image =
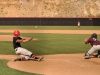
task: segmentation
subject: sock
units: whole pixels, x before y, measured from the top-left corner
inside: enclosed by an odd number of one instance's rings
[[[21,61],[21,58],[18,58],[18,61]]]
[[[34,54],[31,54],[30,58],[31,57],[32,58],[36,58]]]
[[[20,61],[24,61],[25,59],[25,57],[22,57]]]
[[[35,59],[40,59],[37,57],[35,57]]]

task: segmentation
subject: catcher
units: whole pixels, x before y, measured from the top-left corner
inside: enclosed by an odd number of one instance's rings
[[[42,57],[40,58],[35,56],[32,52],[24,48],[22,48],[20,43],[23,42],[27,42],[32,40],[33,38],[28,39],[24,39],[20,37],[20,31],[16,30],[15,30],[13,34],[14,34],[13,41],[13,46],[16,53],[17,54],[21,56],[21,58],[17,58],[13,61],[20,61],[31,60],[29,59],[33,60],[40,61],[44,58]]]
[[[96,51],[98,51],[98,54],[93,56],[98,57],[100,57],[100,41],[98,41],[97,36],[96,32],[95,34],[94,32],[89,39],[86,39],[84,40],[85,44],[89,44],[93,47],[85,54],[85,59],[89,59],[90,58],[90,54],[91,55]]]

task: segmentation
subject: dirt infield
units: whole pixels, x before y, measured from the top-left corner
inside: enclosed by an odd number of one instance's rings
[[[0,35],[0,41],[12,41],[13,35]],[[22,38],[29,39],[29,37],[25,37],[21,36]],[[35,40],[39,40],[36,38],[32,39]]]
[[[44,55],[44,57],[43,61],[39,62],[30,60],[31,61],[21,61],[23,62],[19,61],[15,62],[13,61],[16,57],[20,57],[16,55],[0,55],[0,59],[6,59],[10,61],[7,64],[9,67],[19,70],[27,72],[42,74],[47,75],[100,75],[100,70],[99,72],[100,66],[100,58],[94,58],[87,60],[84,59],[84,54],[59,54],[55,55]],[[88,34],[86,33],[90,34],[96,32],[94,33],[100,34],[100,31],[98,30],[93,31],[91,30],[87,31],[89,30],[85,31],[85,29],[83,33],[83,31],[72,30],[72,31],[70,30],[66,31],[68,30],[62,31],[61,30],[59,31],[55,30],[55,33],[68,34]],[[39,30],[34,31],[31,30],[30,33],[39,33],[41,32],[42,34],[44,31],[45,30],[40,31],[40,29],[39,32],[38,31]],[[22,33],[26,33],[25,32],[25,30],[21,30]],[[54,33],[54,29],[53,32],[52,31],[50,32],[49,32],[50,30],[47,32],[49,33],[53,33]],[[12,36],[11,35],[9,40],[11,41]],[[7,35],[3,36],[6,38],[6,36],[9,36]],[[1,41],[4,39],[0,39]],[[26,32],[30,32],[28,31],[26,31]],[[2,36],[0,36],[0,37],[4,37]],[[8,32],[10,32],[9,30]]]
[[[100,30],[20,30],[21,33],[47,33],[60,34],[90,34],[95,33],[100,34]],[[0,30],[0,32],[5,33],[9,32],[7,33],[11,33],[15,30]]]
[[[57,55],[45,55],[43,61],[39,62],[30,60],[31,61],[24,61],[20,62],[22,61],[14,62],[13,60],[17,57],[19,56],[13,55],[0,55],[0,58],[9,60],[9,62],[7,64],[9,67],[19,70],[27,72],[42,74],[47,75],[99,75],[100,73],[99,68],[100,70],[100,58],[94,58],[87,60],[86,60],[83,58],[84,54],[61,54]]]

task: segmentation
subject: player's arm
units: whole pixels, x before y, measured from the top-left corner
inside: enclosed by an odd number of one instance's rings
[[[19,36],[19,40],[18,38],[16,42],[27,42],[32,40],[33,38],[26,39],[24,38],[20,38]]]
[[[22,42],[27,42],[33,40],[33,38],[28,38],[30,39],[23,39]]]
[[[16,43],[17,42],[22,42],[26,39],[20,38],[22,39],[17,39]]]
[[[85,44],[89,44],[89,39],[85,39],[84,42]]]

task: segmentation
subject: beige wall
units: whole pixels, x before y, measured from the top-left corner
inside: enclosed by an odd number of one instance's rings
[[[26,1],[28,0],[0,0],[0,17],[100,17],[100,0],[29,0],[29,2]]]

